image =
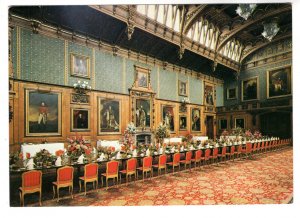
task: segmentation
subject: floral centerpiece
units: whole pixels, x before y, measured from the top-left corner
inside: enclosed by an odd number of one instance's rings
[[[164,138],[166,138],[170,136],[169,130],[166,125],[164,125],[161,123],[160,123],[155,132],[155,136],[156,138],[159,142],[160,143],[162,144],[164,140]]]
[[[261,132],[260,132],[257,130],[255,130],[253,134],[254,139],[262,139],[262,135]]]
[[[47,149],[43,149],[36,153],[36,154],[33,158],[34,162],[38,167],[45,166],[51,166],[53,161],[56,159],[55,156],[51,155],[51,154]]]
[[[247,140],[251,140],[253,136],[250,130],[246,130],[244,134],[244,136],[246,139]]]
[[[90,155],[91,149],[92,149],[90,144],[85,141],[82,136],[77,136],[77,135],[70,138],[68,138],[69,143],[70,143],[67,148],[67,152],[68,156],[70,156],[73,160],[76,158],[77,158],[83,154],[89,153]]]
[[[101,155],[103,153],[106,157],[104,158],[109,159],[112,157],[114,157],[117,153],[115,149],[115,147],[111,146],[104,146],[98,145],[97,148],[98,154]]]
[[[238,127],[234,129],[232,129],[231,134],[237,136],[243,136],[244,132],[244,129],[239,127]]]

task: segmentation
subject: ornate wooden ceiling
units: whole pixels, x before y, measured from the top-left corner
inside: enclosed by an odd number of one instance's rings
[[[190,5],[151,6],[153,10],[153,19],[139,12],[136,5],[106,5],[84,6],[27,6],[10,8],[10,15],[19,16],[53,26],[59,31],[62,29],[84,36],[88,39],[93,39],[102,42],[106,42],[114,46],[118,46],[147,56],[159,59],[165,63],[174,64],[181,67],[224,79],[230,72],[239,71],[246,57],[259,49],[278,41],[292,37],[292,4],[280,4],[258,4],[252,16],[246,20],[236,14],[237,4],[212,4]],[[276,19],[280,30],[271,42],[262,37],[263,23]],[[172,21],[168,21],[168,9],[177,12],[179,17],[173,16]],[[163,15],[158,14],[163,11]],[[175,25],[179,25],[176,30]]]

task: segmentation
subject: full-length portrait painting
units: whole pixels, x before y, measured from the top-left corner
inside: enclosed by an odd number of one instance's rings
[[[148,99],[136,99],[135,117],[136,121],[136,127],[142,127],[140,128],[150,127],[150,122],[151,113],[150,108],[151,108],[150,104],[150,100]]]
[[[173,132],[174,130],[174,115],[173,106],[166,105],[162,105],[162,123],[168,127],[166,128],[170,128],[168,129]]]
[[[259,78],[256,77],[252,78],[245,80],[242,81],[242,100],[245,101],[254,100],[258,99],[258,79]]]
[[[286,66],[286,67],[274,69],[267,72],[267,90],[268,98],[280,97],[290,95],[291,93],[291,66]]]
[[[191,111],[191,131],[196,132],[200,132],[201,130],[201,118],[200,120],[201,116],[200,109],[198,108],[192,108]]]
[[[206,105],[212,105],[213,107],[214,103],[214,87],[210,85],[205,85],[204,94],[205,101]]]
[[[90,128],[90,113],[89,109],[73,108],[71,110],[71,131],[88,131]]]
[[[61,93],[55,92],[42,92],[35,90],[26,90],[26,122],[25,126],[26,132],[26,136],[59,135],[61,135]]]
[[[98,102],[99,108],[99,123],[98,121],[99,134],[118,133],[120,133],[120,128],[121,114],[120,110],[121,110],[120,100],[114,99],[109,99],[99,98],[99,104]]]

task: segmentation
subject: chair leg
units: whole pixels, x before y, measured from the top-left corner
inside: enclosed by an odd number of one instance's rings
[[[42,193],[40,189],[40,191],[39,194],[40,192],[39,197],[39,205],[42,206]]]
[[[106,177],[106,190],[108,190],[108,177]],[[102,177],[102,179],[103,179],[103,178]],[[102,186],[103,186],[103,185],[102,184]]]
[[[59,187],[57,187],[57,193],[58,199],[57,197],[57,202],[59,202]]]
[[[53,184],[53,200],[55,197],[55,186]]]
[[[81,180],[79,180],[79,192],[81,192]]]
[[[86,195],[86,182],[84,180],[84,184],[85,194],[83,195]]]
[[[73,185],[71,185],[71,197],[73,200]]]

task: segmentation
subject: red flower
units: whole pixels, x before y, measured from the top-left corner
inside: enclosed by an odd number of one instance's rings
[[[125,146],[123,144],[121,147],[122,152],[123,151],[125,151]]]
[[[57,150],[55,153],[58,158],[60,156],[63,155],[64,151],[62,150]]]
[[[30,153],[26,153],[26,158],[29,159],[30,159]]]
[[[23,159],[23,153],[20,153],[19,156],[20,159]]]
[[[86,155],[90,155],[91,154],[91,150],[89,149],[85,149],[85,153]]]
[[[115,147],[111,147],[111,151],[114,152],[115,151]]]

